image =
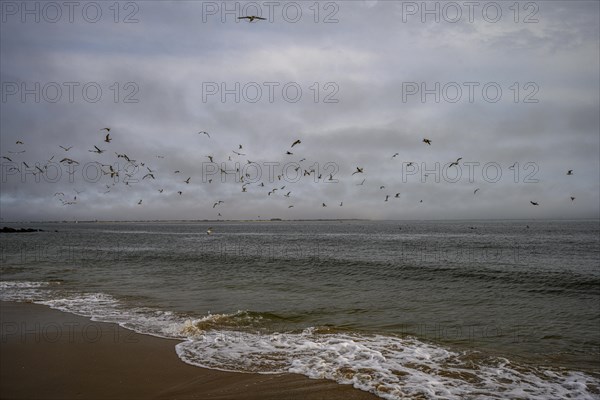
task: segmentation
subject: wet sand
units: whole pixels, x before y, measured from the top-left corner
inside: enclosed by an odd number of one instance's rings
[[[206,369],[184,364],[174,352],[177,341],[138,334],[113,324],[94,322],[86,318],[54,310],[42,305],[7,302],[0,302],[1,337],[0,342],[0,399],[242,399],[375,400],[378,396],[327,380],[315,380],[296,374],[267,375],[234,373]]]

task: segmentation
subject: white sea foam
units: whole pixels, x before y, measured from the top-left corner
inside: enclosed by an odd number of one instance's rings
[[[95,321],[116,323],[123,327],[140,333],[167,338],[183,338],[181,331],[185,319],[178,317],[173,312],[157,310],[145,307],[127,307],[112,296],[101,293],[89,293],[87,294],[73,295],[56,299],[36,302],[58,310],[88,317]]]
[[[0,300],[33,301],[63,311],[85,316],[97,321],[112,322],[141,333],[184,340],[176,346],[177,353],[182,360],[190,364],[213,369],[242,372],[273,373],[297,373],[313,378],[330,379],[342,384],[348,384],[386,399],[547,399],[551,398],[586,399],[599,398],[600,380],[581,372],[543,369],[515,364],[504,358],[487,357],[473,352],[456,352],[412,338],[354,333],[337,333],[311,328],[298,332],[260,333],[263,316],[257,313],[242,311],[232,314],[213,314],[194,320],[186,316],[145,307],[134,307],[104,293],[76,293],[59,290],[49,282],[0,282]]]
[[[35,301],[33,300],[44,298],[44,289],[50,285],[50,282],[15,281],[0,281],[0,300],[5,301]]]
[[[512,365],[508,360],[487,358],[475,359],[470,354],[454,352],[413,339],[405,339],[391,336],[350,334],[328,334],[316,333],[314,329],[308,329],[301,333],[281,333],[268,335],[237,332],[207,331],[177,345],[177,353],[181,359],[193,365],[229,371],[269,373],[281,373],[286,372],[302,374],[311,378],[330,379],[342,384],[350,384],[359,389],[371,392],[386,399],[424,398],[433,399],[537,399],[559,398],[580,399],[598,398],[598,394],[590,392],[598,387],[599,382],[586,374],[578,372],[539,371],[521,366]]]

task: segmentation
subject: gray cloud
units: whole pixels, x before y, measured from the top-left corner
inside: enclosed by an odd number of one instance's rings
[[[234,218],[379,218],[383,219],[470,218],[599,218],[600,142],[598,56],[598,2],[522,2],[517,22],[509,3],[501,3],[503,17],[491,24],[478,9],[469,23],[465,7],[460,22],[446,22],[442,13],[439,22],[406,12],[408,7],[422,2],[321,2],[318,17],[308,3],[280,3],[270,21],[238,22],[233,14],[221,15],[222,2],[160,2],[120,3],[119,23],[106,3],[100,3],[103,18],[91,24],[76,12],[72,23],[64,18],[55,23],[5,14],[0,28],[2,97],[0,127],[1,155],[13,160],[2,159],[1,216],[4,220],[75,219],[195,219]],[[246,186],[220,174],[209,174],[208,154],[226,169],[252,173],[246,160],[258,163],[262,177]],[[61,163],[58,176],[27,173],[22,162],[43,167],[53,155],[52,163],[68,156],[81,162],[74,172]],[[304,157],[300,171],[314,167],[323,177],[317,184],[313,175],[296,179],[295,165]],[[118,180],[102,173],[96,183],[97,162],[120,169]],[[297,4],[303,12],[299,22],[291,23],[293,14],[281,14],[285,7],[291,12]],[[40,86],[38,103],[30,92],[21,100],[21,85],[35,92],[36,81]],[[462,156],[460,177],[448,164]],[[102,127],[111,127],[112,143],[104,143]],[[228,7],[251,10],[250,2],[229,3]],[[270,163],[279,163],[271,182],[268,176]],[[127,164],[116,152],[136,160],[137,167]],[[127,171],[139,182],[123,183]],[[102,155],[90,152],[94,145],[107,150]],[[131,12],[137,23],[122,23]],[[262,14],[267,16],[268,6],[258,1]],[[351,175],[357,166],[364,167],[364,174]],[[217,15],[202,13],[211,7],[217,7]],[[497,87],[503,92],[496,102],[492,101]],[[149,170],[157,179],[141,179]],[[63,95],[54,103],[57,85]],[[302,139],[301,145],[289,149],[295,139]],[[425,136],[433,141],[430,147],[421,141]],[[419,168],[416,172],[405,163],[412,162]],[[528,204],[532,200],[541,202],[539,208]],[[196,133],[206,129],[212,138]],[[524,23],[526,15],[538,22]],[[74,147],[66,153],[59,145]],[[222,101],[221,88],[229,90]],[[295,102],[296,88],[303,92]],[[332,172],[337,182],[327,181]],[[517,171],[507,168],[517,162]],[[94,99],[97,87],[103,92]],[[288,172],[278,179],[287,164]],[[226,202],[213,208],[218,199]]]

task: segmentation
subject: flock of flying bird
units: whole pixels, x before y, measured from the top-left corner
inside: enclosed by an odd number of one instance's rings
[[[110,164],[98,163],[102,175],[110,176],[113,180],[112,185],[105,185],[104,195],[110,192],[117,182],[122,182],[128,186],[134,175],[142,169],[143,175],[140,181],[157,179],[155,174],[157,170],[151,168],[143,162],[134,159],[123,153],[114,152],[118,159],[124,159],[131,170],[126,167],[116,169]],[[8,167],[8,172],[17,171],[21,173],[20,166],[27,168],[26,172],[34,175],[46,173],[49,165],[55,158],[54,154],[45,164],[36,163],[33,168],[24,161],[16,162],[9,156],[2,156],[2,158],[11,163]],[[237,182],[241,184],[241,192],[247,192],[249,185],[254,184],[260,187],[265,188],[265,182],[251,182],[250,174],[241,175],[239,167],[235,171],[228,171],[219,166],[220,175],[226,179],[229,174],[235,174]],[[295,171],[303,176],[314,176],[317,180],[334,181],[333,173],[323,179],[323,174],[317,172],[313,167],[303,168],[299,165],[307,158],[302,158],[297,164]],[[92,145],[88,152],[100,155],[108,151],[100,147],[108,147],[112,141],[110,127],[100,128],[105,145],[99,144]],[[58,199],[63,206],[67,206],[77,204],[79,195],[84,192],[73,189],[74,195],[67,195],[63,192],[54,192],[54,197]],[[69,157],[63,157],[57,162],[69,167],[68,173],[72,175],[81,163]],[[267,193],[267,197],[275,196],[277,192],[281,193],[288,192],[282,196],[290,199],[292,192],[288,188],[286,192],[286,185],[271,188]],[[231,150],[228,161],[233,161],[232,157],[246,156],[243,147],[240,143],[235,150]],[[294,155],[295,147],[302,143],[300,139],[295,139],[285,153],[285,155]],[[222,217],[220,210],[221,206],[226,202],[222,200],[215,200],[211,207],[217,211],[217,217]],[[185,179],[181,179],[181,190],[175,191],[179,196],[183,196],[183,184],[189,185],[193,176],[189,176]],[[401,193],[385,194],[384,202],[388,202],[390,198],[400,199]],[[364,174],[364,167],[357,166],[351,175]],[[63,152],[67,153],[74,147],[59,145]],[[458,166],[462,156],[449,164],[449,167]],[[206,131],[200,131],[196,133],[211,139],[210,134]],[[210,163],[215,163],[214,155],[205,155]],[[431,147],[432,140],[425,138],[421,141]],[[10,154],[23,154],[25,150],[9,151]],[[363,186],[367,178],[363,178],[356,186]],[[17,140],[15,145],[24,146],[24,141]],[[530,201],[531,205],[536,206],[541,204],[537,201]],[[136,204],[142,206],[144,199],[138,199]],[[175,170],[172,175],[181,175],[181,170]],[[164,187],[156,189],[160,193],[164,193]],[[479,192],[480,188],[476,188],[473,192],[474,196]],[[566,175],[573,175],[573,170],[568,170]],[[156,155],[156,158],[165,159],[164,155]],[[120,176],[121,173],[125,176],[120,180],[114,179]],[[283,174],[277,176],[278,182],[282,179]],[[391,158],[397,157],[400,153],[394,153]],[[322,201],[321,207],[327,207],[326,203]],[[289,204],[287,208],[293,208],[295,204]],[[381,185],[379,189],[384,190],[386,185]],[[517,163],[508,168],[513,170]],[[339,207],[343,207],[343,201],[340,201]],[[571,201],[575,200],[575,196],[570,196]],[[213,179],[208,179],[207,183],[212,183]],[[254,162],[247,160],[248,165]],[[407,166],[414,164],[409,162]],[[210,228],[208,234],[212,232]],[[422,199],[418,202],[423,203]]]

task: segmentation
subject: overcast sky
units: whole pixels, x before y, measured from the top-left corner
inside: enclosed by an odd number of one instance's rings
[[[2,84],[0,120],[2,166],[0,216],[4,220],[102,220],[324,218],[415,219],[501,218],[599,218],[600,210],[599,2],[591,1],[475,2],[336,1],[332,2],[183,2],[151,1],[115,2],[18,2],[2,2],[0,75]],[[244,15],[263,16],[266,20],[237,20]],[[59,163],[66,156],[79,164]],[[110,143],[105,142],[105,128],[110,128]],[[119,173],[111,178],[109,164]]]

